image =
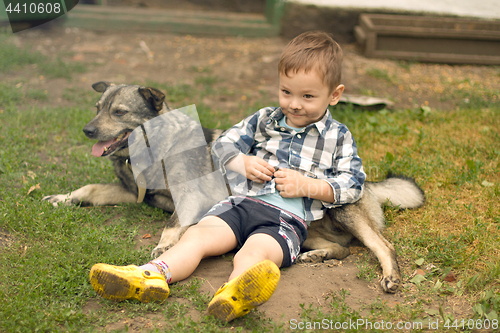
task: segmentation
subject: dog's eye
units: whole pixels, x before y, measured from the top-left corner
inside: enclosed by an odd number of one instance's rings
[[[121,109],[117,110],[113,113],[117,116],[122,116],[126,114],[127,113],[129,112],[125,110],[119,110]]]

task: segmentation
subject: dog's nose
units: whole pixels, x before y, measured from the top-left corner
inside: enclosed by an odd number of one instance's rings
[[[96,135],[97,131],[97,128],[94,126],[88,126],[88,125],[83,128],[83,131],[88,138],[92,138]]]

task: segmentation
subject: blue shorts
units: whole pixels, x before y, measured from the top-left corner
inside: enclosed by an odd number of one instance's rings
[[[226,222],[232,228],[240,248],[251,235],[261,233],[270,235],[279,243],[283,251],[283,261],[281,267],[287,267],[292,265],[295,261],[297,256],[300,252],[300,248],[307,237],[307,225],[304,220],[289,212],[260,200],[249,197],[236,196],[232,196],[215,205],[205,216],[217,216]]]

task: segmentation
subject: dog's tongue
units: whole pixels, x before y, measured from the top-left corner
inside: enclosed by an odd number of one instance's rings
[[[104,153],[104,149],[105,147],[109,147],[114,141],[114,139],[112,139],[108,141],[100,141],[95,144],[92,148],[92,153],[94,157],[100,157]]]

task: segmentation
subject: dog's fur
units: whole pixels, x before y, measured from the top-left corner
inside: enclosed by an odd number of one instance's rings
[[[376,183],[366,182],[363,196],[358,202],[329,210],[323,219],[311,223],[303,248],[311,251],[300,254],[297,263],[318,262],[329,259],[342,259],[349,255],[348,243],[355,237],[374,252],[382,267],[382,275],[381,284],[384,291],[394,293],[400,285],[401,279],[394,246],[382,236],[384,221],[382,206],[388,203],[402,209],[421,207],[425,200],[424,193],[413,180],[405,177],[388,176],[386,180]],[[109,156],[113,163],[116,175],[120,180],[121,184],[97,184],[87,185],[68,194],[53,195],[43,198],[56,206],[60,203],[68,205],[78,204],[85,205],[112,205],[137,202],[138,188],[129,164],[128,137],[133,130],[151,119],[170,111],[164,100],[166,95],[154,88],[129,85],[115,85],[105,82],[98,82],[93,85],[94,90],[103,94],[97,103],[97,115],[82,129],[88,138],[100,140],[93,150],[94,156]],[[227,194],[227,190],[223,184],[200,180],[193,189],[183,188],[182,204],[174,206],[171,191],[166,183],[166,189],[148,189],[143,200],[148,204],[173,214],[165,226],[159,243],[151,255],[158,256],[177,242],[188,226],[198,221],[194,219],[202,214]],[[194,151],[188,158],[190,164],[198,165],[198,169],[204,174],[211,172],[213,167],[210,154],[201,154]],[[175,140],[181,134],[186,134],[186,123],[190,121],[178,117],[164,134],[164,142]],[[178,164],[169,164],[167,160],[164,165],[164,172],[176,175],[185,172],[187,168],[179,168]],[[209,149],[210,143],[220,135],[220,131],[211,130],[203,128],[203,132]],[[178,215],[187,211],[192,218],[189,223],[180,225]]]
[[[425,201],[424,193],[412,178],[390,175],[381,182],[365,182],[365,188],[362,198],[355,203],[328,210],[323,219],[317,221],[313,221],[308,229],[308,236],[302,248],[311,250],[301,254],[297,259],[297,263],[315,263],[330,259],[343,259],[350,254],[348,245],[354,237],[374,252],[382,267],[381,285],[384,291],[391,293],[396,292],[400,285],[401,280],[395,247],[381,235],[385,224],[382,206],[387,204],[402,209],[421,207]]]

